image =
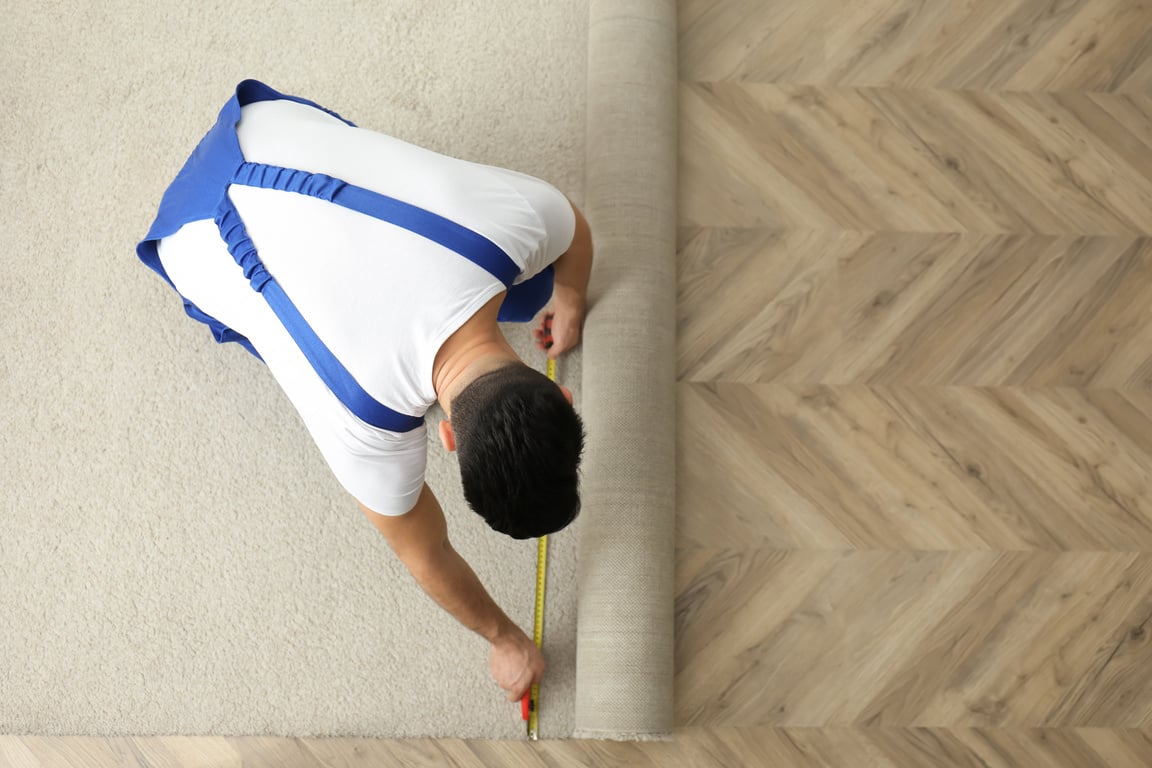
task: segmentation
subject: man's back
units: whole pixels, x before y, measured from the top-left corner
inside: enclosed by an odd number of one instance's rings
[[[482,268],[439,244],[388,222],[307,195],[234,184],[228,193],[266,267],[329,349],[373,398],[400,413],[421,416],[436,398],[431,381],[432,362],[441,343],[506,286]],[[519,283],[536,275],[568,248],[574,225],[572,209],[564,196],[546,183],[521,174],[457,160],[345,123],[320,109],[292,101],[272,100],[245,105],[236,131],[245,160],[331,176],[427,210],[475,232],[499,246],[520,269]],[[249,285],[210,219],[188,223],[159,244],[160,259],[176,288],[197,307],[250,340],[294,404],[338,479],[362,503],[383,514],[401,514],[411,508],[423,487],[426,430],[395,432],[370,426],[350,412],[322,382],[276,314]]]

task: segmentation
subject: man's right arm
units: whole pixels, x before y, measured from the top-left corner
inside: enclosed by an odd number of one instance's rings
[[[490,670],[499,686],[509,692],[509,700],[518,700],[533,682],[539,682],[544,668],[543,658],[533,642],[496,604],[466,561],[456,552],[449,541],[443,512],[431,489],[425,484],[414,508],[402,516],[383,516],[361,505],[362,511],[380,532],[425,592],[466,627],[478,633],[491,643]]]

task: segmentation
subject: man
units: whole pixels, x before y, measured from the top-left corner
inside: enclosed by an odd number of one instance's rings
[[[490,672],[513,702],[541,679],[545,663],[535,644],[502,611],[449,541],[442,509],[424,480],[427,442],[423,414],[438,400],[449,418],[437,427],[445,448],[457,452],[467,502],[494,530],[522,539],[563,529],[579,512],[577,472],[585,434],[570,393],[521,361],[499,330],[498,321],[532,319],[551,297],[551,309],[535,332],[537,345],[555,359],[579,344],[592,258],[591,230],[579,210],[552,186],[530,176],[447,157],[356,126],[318,105],[251,80],[243,82],[167,191],[138,255],[182,295],[187,313],[210,326],[218,342],[237,341],[264,361],[293,404],[330,467],[425,591],[458,620],[490,641]]]

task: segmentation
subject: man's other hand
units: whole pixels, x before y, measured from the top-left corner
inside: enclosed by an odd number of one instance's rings
[[[545,666],[543,655],[532,640],[520,628],[513,628],[493,642],[490,654],[489,663],[491,675],[499,686],[508,693],[508,700],[513,702],[520,700],[533,684],[538,684],[541,680]]]
[[[539,327],[534,331],[537,347],[547,353],[548,357],[556,359],[580,344],[585,311],[585,302],[576,297],[564,298],[557,296],[552,305],[546,312]]]

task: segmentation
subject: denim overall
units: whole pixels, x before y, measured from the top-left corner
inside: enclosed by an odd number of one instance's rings
[[[306,99],[285,95],[255,80],[246,80],[238,85],[234,96],[225,104],[214,127],[207,133],[164,194],[155,221],[136,251],[140,259],[173,286],[158,256],[158,241],[177,232],[186,223],[207,219],[214,220],[229,251],[253,289],[262,295],[326,385],[353,414],[372,426],[397,432],[409,432],[423,424],[423,417],[399,413],[376,401],[364,390],[317,335],[261,261],[239,215],[227,194],[229,185],[235,184],[287,191],[315,197],[383,220],[436,242],[485,269],[505,286],[507,293],[497,319],[502,322],[529,322],[551,297],[553,285],[553,267],[514,287],[520,269],[500,247],[481,235],[439,215],[327,175],[245,161],[234,127],[240,122],[242,105],[268,100],[289,100],[318,108],[354,127],[353,123]],[[183,302],[187,315],[208,325],[218,343],[238,342],[257,358],[261,357],[248,339],[205,313],[185,298]]]

